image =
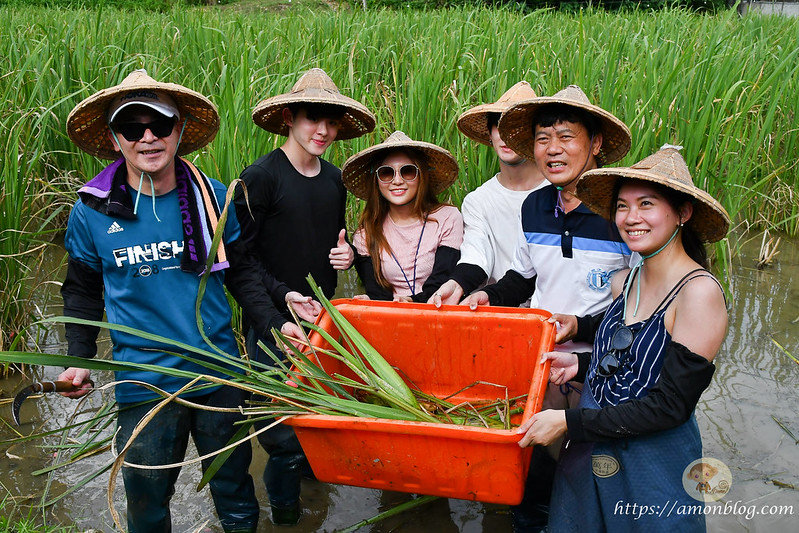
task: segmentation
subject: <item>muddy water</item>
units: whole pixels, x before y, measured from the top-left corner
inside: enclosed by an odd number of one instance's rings
[[[717,362],[717,371],[710,389],[704,393],[696,414],[703,436],[705,456],[719,460],[729,467],[732,477],[731,488],[707,518],[708,531],[794,531],[799,508],[799,414],[799,367],[776,346],[775,342],[799,357],[799,242],[784,243],[773,264],[760,272],[754,268],[759,241],[758,237],[744,244],[731,278],[730,330]],[[266,455],[256,446],[256,458],[252,470],[262,507],[260,531],[294,531],[298,533],[339,530],[408,500],[409,495],[306,481],[302,490],[305,513],[297,528],[273,527],[268,518],[268,501],[260,478]],[[456,500],[439,500],[359,531],[446,532],[487,532],[512,531],[507,507]],[[0,500],[8,492],[22,508],[39,500],[47,481],[46,476],[32,476],[32,472],[53,462],[52,450],[32,444],[0,446]],[[75,523],[82,530],[110,531],[112,522],[106,503],[108,477],[106,473],[49,510],[48,523]],[[175,531],[220,530],[207,489],[197,493],[195,488],[200,476],[198,466],[184,467],[173,503]],[[75,403],[53,395],[39,400],[28,400],[23,409],[22,434],[60,427],[75,410]],[[58,494],[111,457],[106,453],[54,474],[49,494]],[[10,420],[10,404],[0,403],[0,440],[15,436],[5,421]],[[19,377],[0,381],[1,403],[19,387]],[[356,288],[352,279],[343,279],[341,295],[351,295]],[[124,514],[121,480],[115,495],[116,507]],[[53,378],[58,370],[47,368],[36,377]],[[92,398],[94,409],[102,404],[102,397]],[[793,438],[775,422],[775,418],[793,433]],[[55,342],[50,348],[55,351],[64,348]],[[98,382],[108,381],[110,376],[99,376]]]

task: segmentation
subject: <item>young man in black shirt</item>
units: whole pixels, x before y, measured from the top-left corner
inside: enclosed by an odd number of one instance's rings
[[[290,304],[302,318],[313,321],[322,308],[312,297],[306,278],[310,272],[329,299],[336,289],[337,271],[347,269],[353,264],[354,252],[346,239],[345,218],[346,190],[342,183],[340,169],[320,157],[335,140],[358,137],[373,130],[376,118],[364,105],[341,94],[335,84],[323,70],[316,68],[305,73],[289,92],[269,98],[258,104],[253,112],[253,121],[266,131],[287,137],[283,145],[260,158],[242,172],[241,177],[244,187],[239,187],[234,201],[242,232],[242,240],[263,269],[261,275],[277,305],[286,313]],[[307,461],[292,428],[280,424],[259,435],[259,441],[269,454],[264,479],[271,503],[273,523],[290,526],[298,521],[301,513],[299,500],[302,471],[307,468]],[[275,346],[252,330],[247,334],[246,345],[251,358],[268,363],[272,360],[256,345],[260,339],[277,354]],[[307,296],[298,299],[297,292]]]

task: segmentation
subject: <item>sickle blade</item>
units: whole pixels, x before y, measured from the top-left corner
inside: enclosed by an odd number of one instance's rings
[[[12,417],[14,422],[18,427],[20,424],[20,418],[19,420],[20,409],[23,402],[28,396],[35,392],[37,392],[35,388],[36,383],[27,387],[20,391],[15,397],[13,401],[12,408]]]
[[[76,388],[70,381],[47,381],[43,382],[35,382],[29,386],[21,390],[14,398],[12,406],[12,417],[16,425],[20,426],[20,409],[24,400],[33,393],[62,392],[70,391]]]

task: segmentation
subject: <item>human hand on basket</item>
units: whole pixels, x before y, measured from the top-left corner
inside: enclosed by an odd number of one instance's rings
[[[550,361],[550,370],[549,381],[554,384],[561,385],[570,381],[575,377],[578,371],[578,358],[576,354],[568,352],[558,352],[555,351],[542,354],[541,359],[541,364],[548,360]]]
[[[459,305],[468,305],[472,311],[476,310],[478,306],[486,306],[490,305],[489,296],[485,291],[478,291],[465,298]]]
[[[304,296],[298,292],[294,291],[291,291],[286,294],[285,299],[287,305],[291,306],[300,318],[312,323],[315,321],[322,309],[321,304],[313,299],[309,296]]]
[[[287,321],[281,326],[280,331],[286,338],[288,338],[290,343],[300,350],[306,347],[302,341],[305,339],[305,335],[302,329],[295,322]]]
[[[577,334],[578,328],[577,317],[573,315],[554,313],[547,321],[556,325],[556,333],[555,344],[561,344],[570,340]]]
[[[553,443],[566,432],[567,428],[565,410],[557,410],[550,409],[537,413],[516,429],[515,433],[524,435],[518,444],[521,448],[534,445],[548,445]]]
[[[455,305],[459,303],[463,296],[463,288],[454,280],[449,280],[442,285],[441,285],[429,299],[427,303],[432,303],[438,308],[448,304]]]

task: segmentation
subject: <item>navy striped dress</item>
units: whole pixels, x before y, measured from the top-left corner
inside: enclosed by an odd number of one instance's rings
[[[635,337],[629,350],[616,354],[620,364],[616,372],[609,377],[601,377],[596,371],[602,357],[611,350],[611,341],[613,334],[622,323],[625,301],[622,293],[610,305],[595,337],[593,353],[587,376],[587,382],[594,397],[600,407],[615,405],[645,396],[658,379],[662,365],[666,347],[672,339],[665,327],[664,320],[666,310],[679,291],[679,289],[671,294],[648,319],[628,325]]]
[[[618,533],[646,531],[650,533],[696,533],[705,532],[704,503],[693,499],[684,488],[682,480],[686,467],[702,456],[702,443],[694,415],[688,421],[674,428],[650,434],[599,442],[571,442],[562,448],[553,489],[548,530],[553,533],[570,533],[577,531]],[[634,332],[634,340],[629,350],[615,353],[621,365],[610,378],[597,375],[596,369],[603,356],[610,350],[612,335],[623,323],[624,298],[621,294],[609,307],[595,338],[594,349],[579,407],[591,409],[613,406],[646,396],[657,382],[671,337],[664,324],[665,311],[685,284],[694,277],[711,275],[701,270],[690,273],[677,284],[648,319],[627,326]],[[638,513],[629,513],[628,504],[637,506]]]

